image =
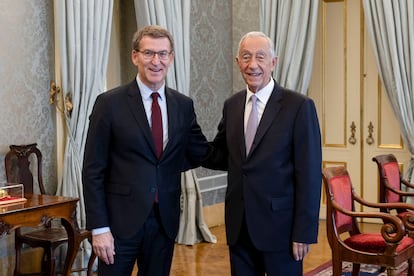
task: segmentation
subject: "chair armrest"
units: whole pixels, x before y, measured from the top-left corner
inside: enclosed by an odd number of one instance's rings
[[[353,196],[356,201],[362,205],[373,208],[378,208],[378,209],[382,208],[393,209],[406,209],[414,212],[414,204],[400,202],[392,203],[383,203],[371,202],[364,199],[358,195],[354,193]]]
[[[402,184],[407,187],[410,188],[414,189],[414,183],[411,183],[404,179],[401,179],[401,184]],[[414,192],[405,192],[411,195],[412,196],[414,196]]]
[[[401,216],[401,219],[407,231],[414,231],[414,205],[413,204],[405,203],[379,203],[369,202],[358,196],[355,197],[354,197],[356,201],[362,205],[373,208],[382,209],[388,209],[405,210],[413,212],[413,213],[408,213]]]
[[[332,200],[332,207],[336,210],[343,214],[353,217],[358,218],[377,218],[386,221],[381,228],[381,232],[382,236],[386,242],[391,243],[398,243],[406,234],[405,226],[402,220],[396,216],[381,212],[360,212],[347,210],[343,208],[334,200]],[[411,217],[407,217],[408,220]]]
[[[414,231],[414,214],[412,213],[406,213],[401,216],[401,218],[407,230],[412,231]]]

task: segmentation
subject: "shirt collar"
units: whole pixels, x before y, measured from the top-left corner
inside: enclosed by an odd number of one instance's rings
[[[252,95],[255,94],[259,101],[265,104],[266,104],[271,95],[275,85],[275,82],[273,78],[271,78],[271,79],[267,85],[260,90],[255,93],[251,92],[247,86],[246,104],[247,103]]]
[[[137,75],[136,80],[142,96],[145,99],[150,99],[153,92],[158,92],[160,97],[162,101],[163,100],[165,99],[165,83],[162,85],[158,91],[154,91],[152,90],[148,87],[140,80],[139,75]]]

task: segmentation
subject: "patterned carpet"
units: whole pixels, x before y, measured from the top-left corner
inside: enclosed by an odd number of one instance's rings
[[[304,276],[331,276],[332,274],[332,267],[330,262],[328,262],[311,271],[304,274]],[[360,276],[385,276],[387,275],[386,271],[381,273],[379,273],[379,267],[377,266],[371,265],[367,265],[363,264],[362,266],[361,264]],[[352,264],[347,262],[343,262],[342,271],[343,271],[342,276],[348,276],[352,275]],[[409,264],[405,263],[398,268],[398,276],[404,276],[408,275],[406,270]]]

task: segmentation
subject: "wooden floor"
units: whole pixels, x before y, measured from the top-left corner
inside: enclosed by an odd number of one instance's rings
[[[225,230],[224,225],[210,228],[211,232],[217,237],[217,243],[200,243],[192,246],[180,245],[176,244],[170,276],[225,276],[230,275],[228,249],[226,243]],[[326,236],[326,225],[324,220],[320,220],[318,242],[319,243],[311,245],[310,253],[304,258],[304,272],[310,271],[331,259],[331,251]],[[373,229],[379,226],[372,224],[362,224],[361,229]],[[132,275],[136,275],[137,271],[135,267]]]
[[[223,276],[230,275],[228,248],[226,244],[225,229],[224,225],[210,228],[211,232],[217,237],[217,243],[201,243],[190,246],[176,244],[170,276]],[[326,235],[325,221],[320,221],[318,243],[311,245],[311,249],[309,254],[304,260],[304,272],[309,271],[330,260],[331,259],[330,250]],[[136,275],[136,267],[132,275]]]

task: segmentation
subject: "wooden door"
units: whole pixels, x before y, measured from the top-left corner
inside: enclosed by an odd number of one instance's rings
[[[375,164],[372,160],[373,156],[385,153],[394,153],[402,164],[406,163],[410,156],[403,146],[398,125],[380,81],[377,70],[369,39],[364,26],[362,4],[360,0],[322,0],[320,7],[317,38],[316,39],[314,65],[308,95],[314,99],[317,107],[321,129],[323,152],[323,167],[339,165],[344,165],[349,171],[355,191],[366,199],[373,201],[378,201],[378,178]],[[326,200],[324,190],[322,194],[320,217],[325,219],[326,213],[325,204]]]

